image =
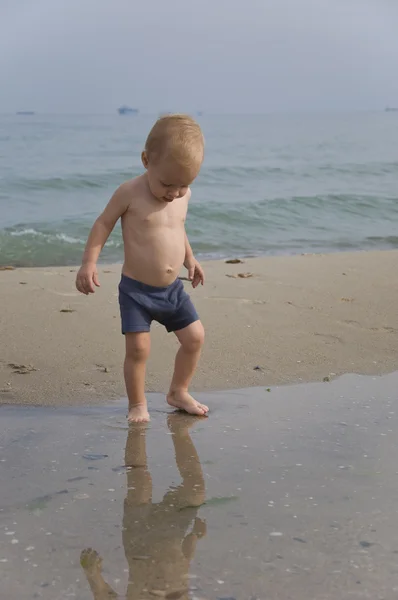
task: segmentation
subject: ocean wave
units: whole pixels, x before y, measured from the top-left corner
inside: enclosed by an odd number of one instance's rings
[[[262,181],[268,179],[293,178],[297,180],[306,179],[318,179],[327,176],[333,177],[340,175],[355,178],[359,176],[364,178],[398,173],[398,162],[372,162],[360,164],[353,163],[329,164],[310,164],[290,163],[280,166],[264,162],[264,164],[246,166],[237,164],[214,166],[204,165],[198,180],[198,187],[212,185],[244,185],[248,181]],[[35,178],[23,177],[15,178],[7,176],[2,178],[3,193],[6,192],[9,197],[13,192],[66,191],[115,188],[123,182],[139,174],[141,170],[134,167],[130,170],[116,170],[94,173],[70,173],[58,176]]]
[[[75,265],[80,263],[90,227],[89,223],[85,226],[81,236],[71,231],[69,223],[62,232],[62,225],[51,231],[45,231],[35,227],[23,227],[4,230],[0,230],[0,265],[11,265],[19,267],[28,266],[52,266]],[[116,231],[108,241],[102,253],[102,258],[107,262],[121,262],[123,255],[123,246],[121,237]]]
[[[367,241],[377,247],[381,244],[383,245],[387,244],[391,246],[393,248],[398,248],[398,236],[394,235],[388,235],[386,236],[368,236],[366,239]]]
[[[231,179],[262,178],[268,175],[275,174],[282,174],[287,173],[292,170],[280,167],[268,165],[264,164],[265,165],[251,166],[234,165],[228,166],[209,167],[204,166],[200,174],[200,181],[230,181]]]
[[[320,178],[325,176],[325,174],[330,176],[343,175],[355,178],[359,176],[366,177],[381,176],[398,173],[398,162],[393,161],[387,162],[351,163],[323,163],[317,164],[315,160],[311,163],[302,163],[293,161],[282,166],[279,166],[265,162],[261,165],[251,166],[234,165],[213,167],[204,166],[200,175],[200,181],[207,183],[218,183],[221,181],[229,182],[250,179],[262,180],[270,176],[302,178]]]
[[[304,252],[325,252],[398,248],[398,237],[395,232],[396,218],[380,210],[376,216],[365,216],[363,211],[347,213],[346,217],[340,212],[315,211],[311,203],[314,199],[305,198],[306,208],[299,202],[297,214],[274,201],[269,205],[254,205],[224,210],[222,206],[203,207],[195,204],[188,220],[188,234],[195,253],[210,258],[220,258],[234,254],[241,256],[269,254],[292,254]],[[42,225],[22,225],[11,228],[0,230],[0,264],[8,264],[16,266],[48,266],[75,265],[80,263],[83,249],[92,223],[88,222],[64,222],[51,227]],[[114,231],[101,253],[101,261],[106,263],[123,261],[123,242],[120,229]]]
[[[41,231],[38,231],[32,228],[28,228],[19,230],[9,231],[8,232],[11,237],[23,237],[27,238],[34,237],[40,237],[51,242],[51,241],[58,240],[70,244],[84,244],[85,240],[70,236],[64,233],[45,233]]]
[[[384,176],[387,174],[398,174],[398,162],[394,161],[388,162],[380,162],[358,163],[352,163],[330,164],[320,165],[315,168],[321,173],[326,173],[331,175],[340,174],[349,175],[355,177],[359,175],[362,176]]]
[[[136,175],[131,171],[111,171],[111,172],[91,174],[73,174],[55,177],[31,178],[20,178],[16,179],[10,178],[4,178],[3,183],[4,188],[10,193],[14,191],[46,191],[50,190],[59,191],[68,191],[93,188],[98,189],[108,188],[110,186],[117,186]]]
[[[31,178],[25,177],[15,178],[5,177],[2,182],[3,188],[10,194],[16,191],[24,192],[31,191],[67,191],[91,189],[106,189],[113,186],[115,188],[123,182],[136,176],[141,172],[141,170],[132,168],[131,171],[121,171],[117,170],[98,173],[72,173],[61,176],[53,177]],[[284,169],[277,167],[248,167],[234,166],[232,167],[221,167],[203,168],[198,184],[204,184],[230,181],[233,179],[241,180],[254,177],[258,178],[275,173],[283,173]]]
[[[263,221],[272,225],[276,217],[280,225],[283,221],[289,226],[294,223],[293,218],[297,218],[311,221],[314,217],[324,219],[327,226],[329,218],[338,219],[343,219],[351,215],[357,215],[363,219],[368,219],[375,216],[379,219],[389,220],[398,216],[398,197],[380,197],[372,195],[342,194],[327,194],[321,195],[278,197],[260,199],[246,200],[245,205],[228,204],[226,209],[226,203],[214,201],[210,203],[193,202],[190,208],[190,214],[200,219],[215,219],[223,223],[236,222],[246,223]]]
[[[42,233],[31,228],[27,228],[29,229],[25,229],[13,231],[9,231],[9,234],[14,237],[31,236],[39,236],[43,235]]]
[[[11,237],[24,238],[28,239],[40,237],[44,240],[51,242],[57,240],[70,244],[84,244],[85,240],[70,236],[64,233],[48,233],[31,228],[27,228],[25,229],[9,230],[5,230]]]
[[[187,228],[194,251],[207,257],[219,257],[238,253],[242,255],[311,252],[398,248],[398,240],[395,224],[398,218],[398,197],[350,194],[325,194],[325,195],[274,197],[257,201],[251,198],[243,204],[235,203],[227,204],[224,199],[210,202],[193,201],[188,217]],[[80,217],[58,222],[22,223],[0,230],[0,263],[21,266],[71,265],[79,263],[92,223],[91,217]],[[106,262],[120,262],[123,257],[123,242],[120,228],[118,225],[103,249],[101,259]]]
[[[41,241],[51,243],[58,241],[62,243],[69,244],[85,245],[90,227],[87,227],[87,235],[83,238],[79,238],[66,233],[54,231],[55,232],[47,232],[38,230],[33,228],[13,229],[9,228],[4,230],[0,234],[3,233],[3,237],[8,235],[13,238],[23,238],[26,240],[34,240],[34,238],[41,238]],[[111,239],[107,243],[108,246],[120,247],[121,243],[121,239],[119,242]]]

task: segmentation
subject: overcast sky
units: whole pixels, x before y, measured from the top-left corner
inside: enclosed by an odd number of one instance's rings
[[[125,103],[138,107],[144,112],[201,109],[208,112],[249,113],[276,111],[378,109],[388,104],[398,105],[398,0],[0,0],[0,113],[30,108],[42,112],[83,112],[106,113]]]

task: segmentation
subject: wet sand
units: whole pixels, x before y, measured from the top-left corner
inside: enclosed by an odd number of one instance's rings
[[[191,293],[206,328],[206,345],[193,388],[201,391],[321,380],[333,373],[337,375],[350,372],[374,375],[398,370],[398,279],[397,275],[398,251],[249,259],[243,264],[232,265],[217,261],[204,264],[208,281],[204,287]],[[0,360],[0,402],[49,405],[95,404],[124,396],[122,369],[124,342],[120,332],[120,321],[117,294],[121,266],[100,266],[99,273],[102,288],[93,297],[87,298],[78,294],[74,287],[76,269],[58,268],[0,271],[0,325],[1,337]],[[147,391],[166,393],[170,381],[176,347],[174,336],[166,334],[160,326],[154,324],[151,359],[148,366]],[[241,273],[253,275],[247,278],[237,277]]]
[[[149,395],[152,422],[148,428],[126,428],[125,401],[92,408],[43,408],[0,406],[0,598],[59,600],[69,598],[84,600],[166,598],[179,599],[253,598],[279,600],[344,600],[352,598],[396,600],[398,592],[398,536],[397,397],[398,373],[381,377],[346,376],[330,383],[238,390],[198,395],[201,400],[214,406],[211,419],[203,420],[168,413],[157,394]]]

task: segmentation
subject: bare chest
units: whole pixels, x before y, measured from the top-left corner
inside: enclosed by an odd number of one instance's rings
[[[182,201],[177,200],[167,205],[154,202],[145,203],[131,207],[125,214],[122,220],[123,227],[127,227],[133,229],[139,229],[140,231],[165,229],[176,230],[184,227],[187,213],[187,204],[182,198]]]

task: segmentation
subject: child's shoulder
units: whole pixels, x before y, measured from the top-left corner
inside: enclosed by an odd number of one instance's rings
[[[143,176],[141,175],[125,181],[119,186],[118,190],[122,193],[131,193],[137,191],[138,191],[142,188],[143,182]]]
[[[142,175],[137,177],[133,178],[122,183],[117,189],[115,193],[121,200],[127,201],[131,201],[141,193],[143,183],[142,180]]]

